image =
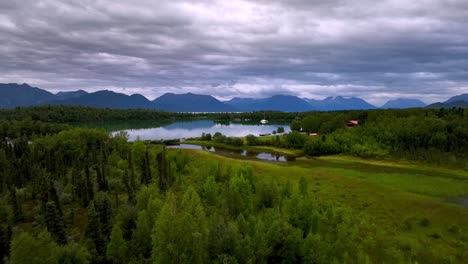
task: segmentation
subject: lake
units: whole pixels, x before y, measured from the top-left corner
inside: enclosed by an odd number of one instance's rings
[[[250,134],[257,136],[260,134],[271,133],[279,127],[284,127],[285,131],[290,131],[289,125],[283,124],[250,124],[235,123],[223,124],[208,120],[199,120],[195,121],[190,121],[178,122],[150,128],[132,129],[123,130],[128,133],[130,142],[138,139],[143,140],[161,140],[190,138],[199,137],[204,133],[209,133],[213,134],[219,132],[226,136],[235,137],[241,137]]]

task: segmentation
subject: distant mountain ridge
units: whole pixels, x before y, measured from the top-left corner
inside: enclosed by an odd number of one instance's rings
[[[55,99],[58,100],[63,100],[73,98],[77,98],[89,93],[85,92],[87,91],[81,90],[76,90],[78,91],[61,92],[57,92],[59,93],[55,94]]]
[[[25,84],[7,83],[9,84],[0,84],[0,108],[12,108],[22,106],[49,105],[76,105],[102,108],[125,109],[152,109],[175,112],[231,112],[254,111],[268,111],[268,110],[289,112],[322,111],[353,110],[376,109],[373,105],[360,98],[352,97],[348,98],[340,96],[326,98],[322,100],[310,99],[289,95],[276,95],[266,98],[255,99],[251,98],[235,98],[222,102],[210,95],[202,95],[190,93],[182,94],[167,93],[151,101],[139,94],[128,95],[107,90],[103,90],[91,93],[81,90],[54,94],[42,89]],[[468,103],[468,94],[463,94],[452,97],[447,102],[432,104],[426,107],[438,108],[466,107]],[[387,102],[382,108],[402,108],[423,107],[425,103],[416,99],[395,99]]]
[[[428,105],[427,108],[454,108],[452,107],[459,108],[468,108],[468,94],[462,94],[460,95],[454,96],[450,98],[446,101],[444,102],[440,102]]]
[[[445,102],[446,103],[451,103],[459,101],[462,101],[468,103],[468,92],[467,94],[463,94],[455,96],[452,97]]]
[[[209,95],[202,95],[190,93],[182,94],[167,93],[152,101],[156,109],[165,111],[178,112],[236,112],[240,110],[224,103]]]
[[[390,100],[384,104],[381,108],[388,109],[397,109],[412,108],[425,107],[426,105],[425,103],[420,100],[416,99],[397,98],[399,99],[396,99]]]
[[[86,93],[80,96],[76,97],[71,97],[67,99],[60,100],[60,99],[47,102],[45,104],[62,105],[73,105],[95,107],[102,108],[125,109],[154,109],[152,102],[145,97],[139,94],[127,95],[106,90],[90,93]]]
[[[353,97],[347,98],[340,96],[334,97],[328,97],[322,100],[310,99],[304,99],[311,105],[313,109],[320,111],[327,111],[348,110],[357,110],[372,109],[376,109],[376,107],[370,104],[364,100],[360,98]]]
[[[23,83],[24,84],[9,83],[7,84],[0,84],[0,108],[12,108],[20,106],[26,106],[37,105],[49,101],[53,99],[55,95],[49,92],[36,87],[28,86],[30,85]]]
[[[311,106],[306,101],[295,96],[285,95],[276,95],[266,98],[259,99],[247,98],[234,98],[228,101],[223,102],[243,111],[264,111],[268,110],[290,112],[300,112],[313,110]]]

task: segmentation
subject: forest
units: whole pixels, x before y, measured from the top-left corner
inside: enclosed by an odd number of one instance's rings
[[[345,154],[364,158],[402,160],[413,160],[430,164],[455,167],[468,168],[468,115],[467,110],[461,108],[445,109],[380,110],[369,111],[315,112],[305,113],[294,118],[290,125],[292,132],[285,135],[281,132],[273,131],[271,137],[260,137],[253,135],[247,135],[243,141],[235,137],[226,137],[222,135],[202,135],[201,140],[236,146],[271,146],[281,148],[302,150],[305,155],[314,156]],[[356,120],[360,123],[353,127],[347,127],[345,123],[350,120]]]
[[[367,259],[364,251],[355,251],[357,230],[348,209],[317,203],[305,184],[282,185],[256,178],[250,168],[243,166],[225,166],[215,162],[194,163],[187,153],[166,151],[160,146],[147,146],[142,142],[128,143],[124,134],[110,138],[104,131],[78,128],[61,131],[55,134],[56,130],[50,129],[47,136],[36,137],[30,145],[28,135],[2,143],[0,151],[2,203],[0,208],[2,216],[0,248],[6,263],[186,263],[291,263],[312,261],[325,264],[332,259],[339,262],[349,259]],[[311,250],[314,245],[321,245],[320,253]]]
[[[140,141],[128,142],[126,132],[111,135],[103,129],[77,127],[68,123],[124,118],[143,118],[138,110],[129,111],[54,107],[42,110],[25,108],[0,112],[0,220],[0,262],[5,263],[221,263],[461,263],[467,260],[468,239],[463,223],[468,222],[466,210],[433,202],[436,209],[456,213],[459,222],[447,225],[452,219],[440,219],[427,215],[395,225],[383,224],[364,208],[377,206],[367,201],[357,207],[359,203],[340,202],[347,192],[332,197],[343,180],[327,185],[330,179],[321,177],[321,168],[279,165],[234,160],[196,151],[166,149],[163,145]],[[293,129],[320,133],[315,139],[295,131],[277,142],[286,148],[301,148],[308,155],[318,155],[344,153],[369,158],[406,158],[431,162],[436,161],[466,168],[468,148],[468,116],[464,110],[421,110],[320,113],[287,114]],[[186,118],[185,114],[170,114],[159,112],[144,112],[143,117],[162,119]],[[401,231],[418,237],[424,231],[424,239],[409,239],[402,242]],[[362,124],[346,129],[343,122],[357,118]],[[260,113],[234,115],[230,118],[253,118]],[[224,140],[220,134],[216,136],[207,140]],[[428,243],[435,246],[431,249],[424,249]],[[259,144],[257,139],[248,144]],[[466,169],[460,178],[466,177]]]

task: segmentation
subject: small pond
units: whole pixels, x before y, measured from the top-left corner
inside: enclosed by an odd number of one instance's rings
[[[171,145],[166,147],[169,149],[192,149],[209,151],[222,156],[233,158],[245,159],[258,160],[278,162],[290,162],[295,160],[295,157],[281,154],[265,152],[257,152],[253,151],[241,150],[230,149],[218,147],[204,146],[188,144],[181,144],[179,145]]]

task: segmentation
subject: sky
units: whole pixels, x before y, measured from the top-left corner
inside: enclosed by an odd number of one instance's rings
[[[0,83],[26,83],[55,92],[82,89],[90,92],[105,89],[128,94],[139,93],[151,99],[168,92],[210,94],[223,101],[234,97],[266,97],[276,94],[288,94],[306,98],[322,99],[328,96],[361,97],[378,106],[392,98],[417,98],[427,103],[445,100],[454,95],[468,93],[468,0],[393,0],[389,1],[361,0],[260,0],[252,1],[230,0],[211,1],[205,0],[134,0],[130,1],[96,0],[0,0]]]

